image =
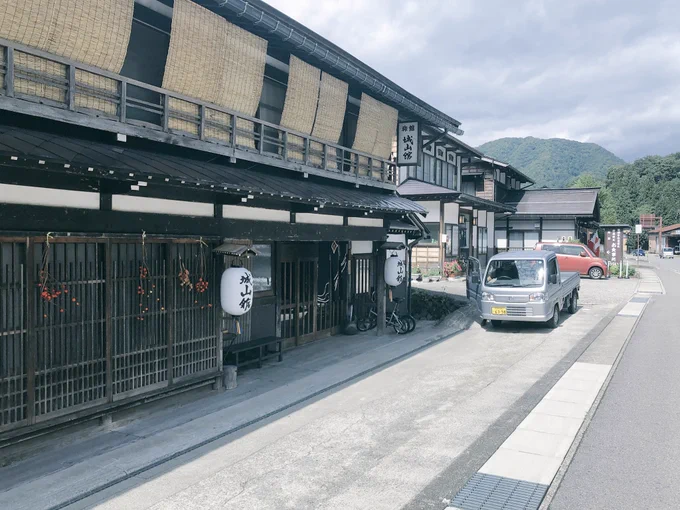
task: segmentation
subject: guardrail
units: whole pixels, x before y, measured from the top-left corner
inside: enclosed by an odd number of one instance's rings
[[[0,109],[16,111],[81,125],[190,147],[273,166],[311,173],[336,179],[383,187],[396,187],[396,168],[392,162],[338,145],[209,103],[6,40],[0,38]]]

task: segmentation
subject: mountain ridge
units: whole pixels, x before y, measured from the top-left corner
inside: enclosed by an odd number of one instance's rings
[[[607,172],[612,166],[625,165],[626,161],[599,145],[591,142],[581,142],[560,138],[545,138],[529,137],[507,137],[487,142],[478,147],[485,155],[511,164],[536,181],[536,186],[545,186],[553,188],[567,187],[581,175],[588,174],[593,176],[597,180],[603,182],[606,178]]]

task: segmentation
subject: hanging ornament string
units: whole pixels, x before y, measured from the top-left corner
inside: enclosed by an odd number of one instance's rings
[[[206,292],[208,288],[209,283],[206,277],[205,270],[206,263],[205,258],[205,247],[208,247],[207,243],[204,242],[202,237],[200,237],[199,242],[199,276],[198,280],[194,286],[197,293],[202,294]]]

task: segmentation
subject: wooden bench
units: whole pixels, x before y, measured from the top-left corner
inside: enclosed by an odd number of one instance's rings
[[[235,358],[235,365],[240,368],[241,367],[257,364],[258,368],[262,368],[262,362],[276,357],[280,363],[283,358],[283,343],[282,339],[274,336],[266,337],[240,344],[230,344],[233,340],[233,335],[229,334],[225,334],[223,338],[223,351],[225,356],[229,354],[234,354]],[[257,349],[259,355],[253,359],[241,362],[240,355],[244,353]],[[269,350],[272,345],[276,346],[274,350]]]

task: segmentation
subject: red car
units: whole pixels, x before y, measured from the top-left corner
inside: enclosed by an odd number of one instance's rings
[[[587,247],[578,243],[551,243],[543,242],[536,245],[535,250],[551,251],[556,253],[559,267],[561,272],[578,272],[582,275],[587,275],[593,279],[599,279],[608,274],[608,266],[606,261],[598,257]]]

